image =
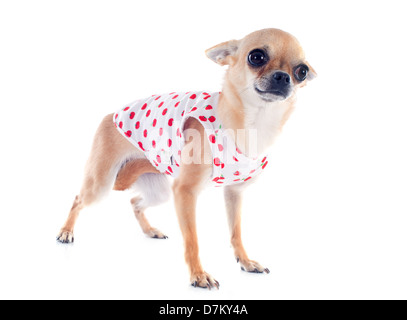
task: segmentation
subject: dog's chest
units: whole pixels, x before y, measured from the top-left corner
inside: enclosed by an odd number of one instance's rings
[[[291,111],[292,105],[288,103],[280,102],[282,103],[274,103],[270,105],[256,108],[251,107],[246,109],[245,116],[246,127],[249,131],[249,135],[254,136],[255,138],[247,140],[246,150],[254,150],[259,154],[263,154],[272,144],[281,131],[282,127]]]

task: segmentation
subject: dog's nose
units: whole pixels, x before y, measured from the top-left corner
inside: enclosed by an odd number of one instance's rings
[[[289,84],[290,84],[290,77],[287,73],[279,71],[277,73],[276,71],[272,77],[272,83],[278,86],[279,87],[283,87]]]

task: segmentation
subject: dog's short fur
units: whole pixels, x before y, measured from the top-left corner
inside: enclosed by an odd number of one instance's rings
[[[251,140],[244,138],[250,136],[240,133],[248,130],[257,130],[256,151],[261,155],[272,143],[293,111],[297,89],[316,76],[315,72],[305,59],[304,53],[296,38],[286,32],[276,29],[265,29],[250,34],[241,40],[231,40],[208,49],[206,53],[209,58],[220,65],[228,65],[224,83],[218,106],[218,115],[223,125],[235,132],[236,144],[243,153],[249,152]],[[112,115],[108,115],[104,119],[97,131],[86,169],[82,189],[75,199],[67,220],[57,238],[60,242],[69,243],[74,241],[73,230],[80,210],[98,200],[110,190],[122,190],[134,188],[140,191],[140,196],[131,199],[131,205],[144,233],[153,238],[167,238],[164,234],[150,225],[144,214],[146,208],[166,201],[170,194],[170,186],[166,176],[158,172],[145,157],[143,153],[137,149],[118,132],[112,121]],[[195,119],[191,118],[185,123],[184,131],[186,143],[181,155],[190,157],[190,150],[201,150],[192,163],[182,161],[179,177],[175,179],[172,187],[179,223],[185,242],[185,258],[189,268],[191,282],[194,286],[210,288],[219,287],[219,283],[203,269],[200,261],[195,221],[196,203],[198,195],[211,175],[212,165],[203,160],[210,149],[202,125]],[[268,269],[248,257],[241,240],[241,193],[254,179],[240,184],[224,187],[224,193],[233,249],[236,258],[243,270],[250,272],[269,273]],[[188,134],[190,128],[200,131],[201,139],[189,139]]]

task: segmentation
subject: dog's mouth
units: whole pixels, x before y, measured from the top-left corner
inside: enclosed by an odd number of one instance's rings
[[[255,90],[263,100],[270,102],[278,100],[283,100],[287,98],[288,94],[285,92],[278,90],[262,90],[255,86]]]

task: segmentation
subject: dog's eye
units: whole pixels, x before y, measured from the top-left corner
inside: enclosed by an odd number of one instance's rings
[[[263,50],[259,49],[254,49],[256,50],[251,51],[248,56],[248,61],[252,66],[257,67],[263,66],[263,65],[267,63],[268,60],[267,55]]]
[[[295,78],[299,81],[304,81],[306,78],[309,70],[308,66],[304,65],[300,65],[296,67],[294,71]]]

